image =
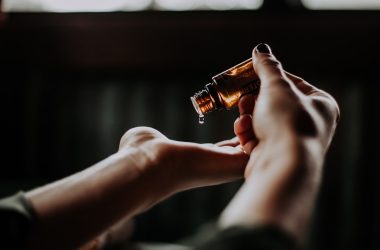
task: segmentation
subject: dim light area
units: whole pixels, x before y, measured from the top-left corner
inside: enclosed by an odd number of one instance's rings
[[[8,12],[99,12],[122,11],[160,10],[178,11],[199,10],[223,10],[246,9],[259,9],[264,0],[105,0],[18,0],[2,0],[2,10]],[[300,0],[307,9],[380,9],[380,0]]]
[[[102,0],[3,0],[3,10],[7,12],[17,12],[24,11],[31,12],[35,11],[50,12],[98,12],[121,11],[159,10],[183,11],[190,10],[218,10],[241,9],[256,9],[260,7],[262,3],[262,0],[106,0],[108,1]]]

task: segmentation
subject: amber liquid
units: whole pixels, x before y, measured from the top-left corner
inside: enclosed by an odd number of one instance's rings
[[[203,115],[215,110],[227,109],[227,110],[237,106],[240,98],[244,95],[249,93],[258,94],[260,83],[259,79],[253,68],[252,60],[249,59],[213,77],[212,78],[212,82],[206,85],[204,89],[198,92],[190,98],[196,111],[200,117],[200,123],[203,123]]]
[[[252,59],[249,59],[215,76],[212,79],[215,84],[215,88],[219,96],[219,99],[222,103],[225,109],[230,109],[234,107],[238,104],[240,98],[244,95],[248,93],[257,93],[259,89],[260,84],[259,79],[255,72],[253,68]]]

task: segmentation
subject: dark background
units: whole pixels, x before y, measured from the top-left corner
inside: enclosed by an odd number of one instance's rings
[[[124,13],[13,13],[1,16],[6,20],[0,27],[1,141],[0,194],[4,196],[58,179],[90,166],[116,151],[121,135],[130,128],[141,125],[154,127],[173,139],[201,142],[214,142],[233,136],[232,125],[238,111],[216,112],[206,117],[206,124],[199,125],[189,97],[204,86],[212,76],[250,57],[252,48],[259,42],[268,42],[287,70],[303,77],[315,85],[328,91],[336,98],[341,108],[342,118],[327,158],[323,182],[310,234],[311,249],[380,249],[380,148],[379,144],[380,108],[379,79],[380,11],[310,11],[283,1],[265,1],[262,9],[253,11],[224,11],[165,12],[151,11]],[[235,183],[185,192],[161,204],[137,219],[135,239],[150,241],[174,241],[194,232],[204,222],[216,217],[233,195],[241,183]]]

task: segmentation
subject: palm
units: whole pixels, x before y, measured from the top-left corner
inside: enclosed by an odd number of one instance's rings
[[[239,142],[236,138],[215,144],[202,144],[187,142],[176,141],[169,139],[157,130],[146,127],[138,127],[130,130],[125,133],[121,140],[119,150],[129,150],[132,148],[145,151],[144,154],[148,155],[152,163],[147,165],[147,170],[153,172],[164,182],[173,183],[175,192],[196,187],[219,184],[237,179],[242,178],[245,166],[248,160],[248,156],[242,152]]]

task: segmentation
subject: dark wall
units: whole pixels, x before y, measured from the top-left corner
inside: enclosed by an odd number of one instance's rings
[[[174,139],[201,142],[213,142],[233,136],[232,124],[237,114],[236,110],[214,113],[206,117],[206,124],[201,126],[189,100],[190,96],[201,88],[215,74],[249,57],[252,49],[259,42],[268,42],[287,70],[302,76],[317,86],[329,91],[337,99],[342,111],[342,119],[327,159],[323,183],[310,236],[314,249],[380,249],[376,239],[380,231],[380,210],[379,115],[380,101],[378,73],[380,52],[380,11],[346,11],[264,10],[258,11],[208,12],[161,12],[74,14],[10,14],[0,29],[0,59],[2,151],[2,164],[0,170],[0,193],[4,195],[48,182],[80,170],[116,151],[119,139],[127,129],[142,125],[154,127]],[[137,220],[136,238],[146,240],[175,240],[192,232],[203,222],[216,216],[230,199],[240,183],[226,185],[187,192],[161,204]]]

